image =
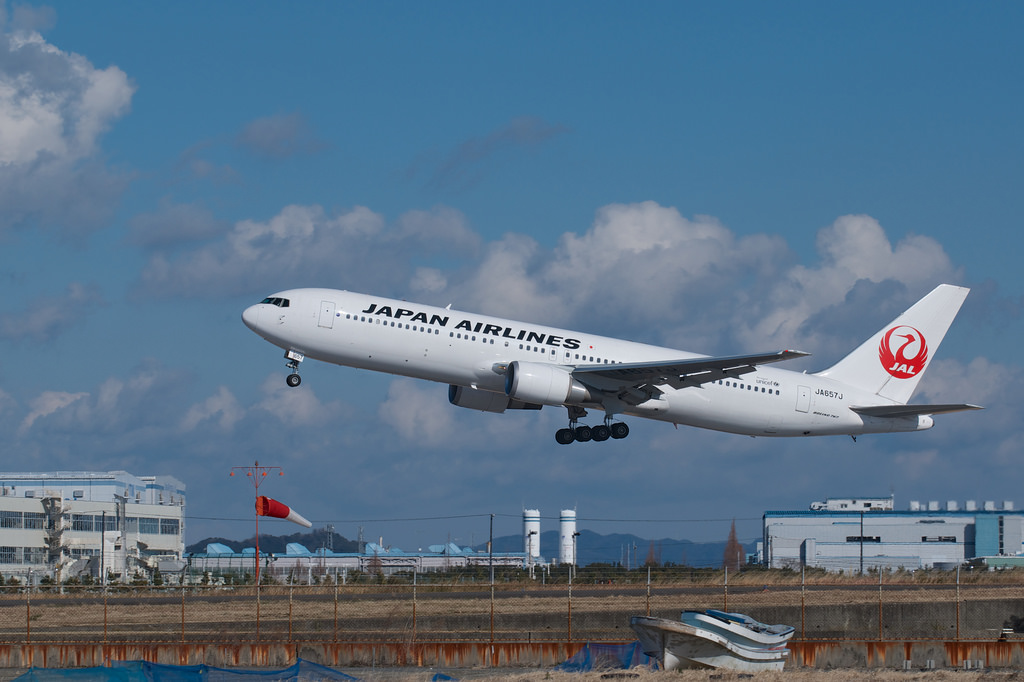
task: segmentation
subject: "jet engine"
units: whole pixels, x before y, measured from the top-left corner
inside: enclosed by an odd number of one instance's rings
[[[487,412],[502,413],[507,409],[516,409],[539,410],[542,406],[538,404],[526,404],[502,394],[463,386],[449,385],[448,397],[450,403],[456,406]]]
[[[537,403],[551,405],[579,404],[594,401],[586,387],[574,379],[568,370],[550,364],[514,361],[507,367],[506,374],[505,392],[509,397],[528,403]]]

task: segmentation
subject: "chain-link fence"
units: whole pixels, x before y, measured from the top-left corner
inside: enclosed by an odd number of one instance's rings
[[[623,642],[636,639],[629,625],[630,616],[641,615],[678,619],[680,611],[710,608],[745,613],[762,622],[787,624],[796,627],[795,641],[865,640],[870,641],[937,640],[992,640],[1015,637],[1014,629],[1024,630],[1024,581],[960,582],[958,574],[930,582],[910,576],[876,575],[843,580],[831,578],[760,581],[758,576],[730,580],[722,575],[670,582],[636,576],[586,579],[582,570],[575,580],[523,580],[497,583],[408,579],[397,577],[356,584],[99,587],[95,586],[5,586],[0,589],[0,642],[5,644],[157,642],[249,642],[470,643]]]

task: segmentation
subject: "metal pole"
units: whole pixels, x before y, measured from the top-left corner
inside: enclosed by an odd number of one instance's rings
[[[806,639],[805,608],[806,585],[805,578],[805,567],[801,567],[801,638]]]
[[[880,565],[878,570],[879,576],[879,585],[878,618],[878,638],[880,642],[883,638],[883,617],[882,610],[883,612],[882,601],[882,571]]]
[[[570,565],[569,569],[568,580],[568,608],[567,631],[567,636],[568,642],[571,646],[572,638],[572,571]]]
[[[495,593],[493,551],[493,528],[494,514],[490,513],[490,524],[488,548],[489,553],[490,599],[490,617],[489,627],[490,649],[489,665],[493,667],[496,663],[494,640],[494,615],[495,603],[494,599]]]
[[[651,586],[651,567],[648,565],[647,578],[646,601],[646,616],[650,617],[650,608]]]
[[[860,555],[860,574],[863,575],[864,571],[864,512],[861,510],[860,517],[860,535],[859,539]]]
[[[106,512],[103,509],[101,519],[101,564],[100,562],[101,585],[105,586],[106,582],[105,577],[105,519]]]
[[[960,639],[960,567],[958,564],[956,572],[956,638],[958,642]]]
[[[728,568],[727,564],[724,568],[724,585],[723,596],[724,602],[723,611],[728,611]]]

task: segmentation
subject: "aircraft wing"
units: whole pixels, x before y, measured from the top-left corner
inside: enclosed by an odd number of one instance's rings
[[[871,406],[851,406],[850,409],[859,414],[875,417],[892,418],[939,414],[959,411],[985,409],[980,406],[969,404],[934,404],[932,405],[893,405]]]
[[[790,350],[782,350],[768,353],[731,356],[710,356],[676,360],[616,364],[612,365],[584,365],[575,367],[572,372],[573,376],[582,381],[607,388],[613,385],[624,388],[667,384],[677,388],[687,385],[694,386],[728,377],[737,377],[756,370],[756,366],[807,356],[805,352]]]

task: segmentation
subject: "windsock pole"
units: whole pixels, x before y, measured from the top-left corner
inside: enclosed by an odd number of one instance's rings
[[[257,460],[253,466],[237,467],[233,467],[230,476],[234,476],[236,471],[245,471],[257,491],[257,498],[256,502],[257,508],[256,520],[255,557],[255,583],[258,589],[260,583],[260,562],[259,539],[259,500],[258,489],[261,484],[270,471],[276,470],[280,476],[283,476],[283,471],[280,467],[272,466],[260,466]],[[259,620],[257,612],[257,639],[258,635]],[[257,605],[260,603],[257,598]]]

